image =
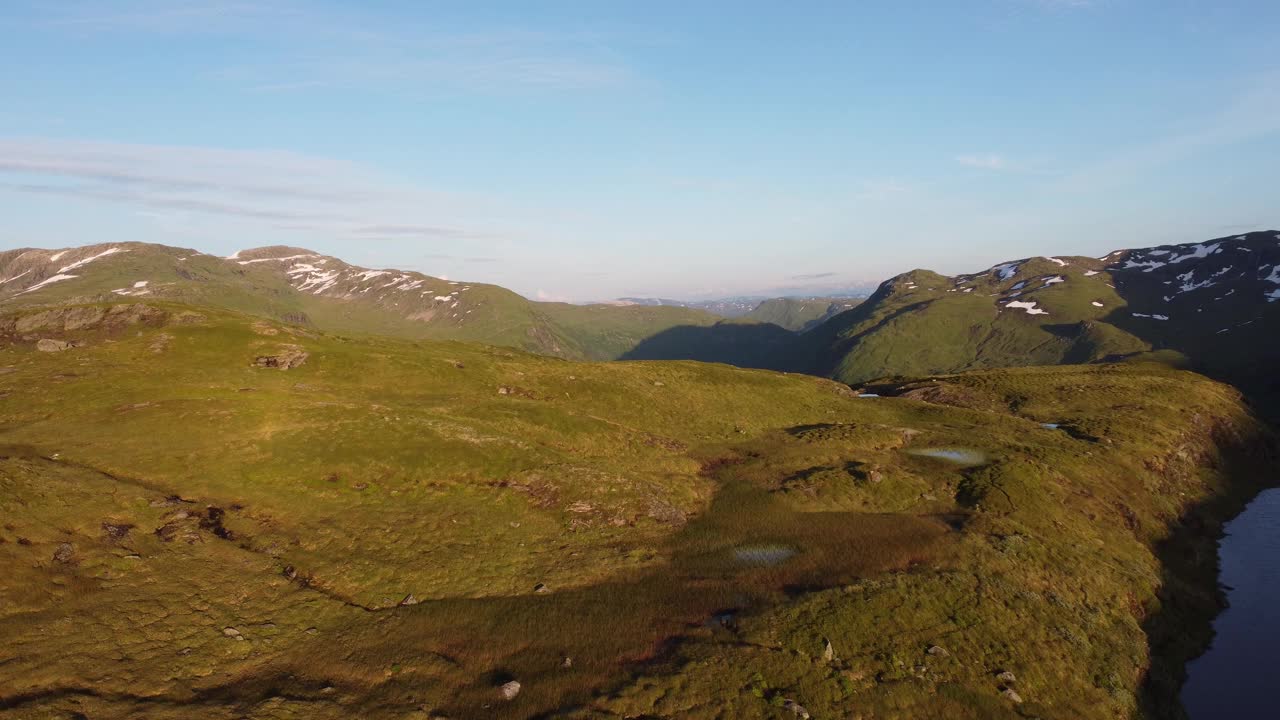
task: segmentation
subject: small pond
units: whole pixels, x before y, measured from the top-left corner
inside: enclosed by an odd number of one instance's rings
[[[987,454],[977,449],[949,447],[951,448],[909,448],[905,450],[906,453],[917,456],[935,458],[966,467],[981,465],[988,462]]]

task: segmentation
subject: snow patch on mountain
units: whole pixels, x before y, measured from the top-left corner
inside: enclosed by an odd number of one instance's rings
[[[78,277],[77,275],[65,274],[58,273],[17,294],[21,295],[35,291],[52,284],[66,280]]]
[[[1016,275],[1019,269],[1019,263],[1014,262],[1012,263],[1007,263],[993,267],[989,271],[997,276],[1002,281],[1007,280]]]
[[[75,269],[82,267],[99,259],[120,252],[127,252],[127,250],[123,250],[117,247],[112,247],[102,252],[92,256],[72,263],[59,269],[57,274],[63,274]]]
[[[1047,311],[1037,307],[1037,302],[1033,301],[1014,301],[1006,304],[1005,308],[1016,308],[1025,310],[1028,315],[1048,315]]]

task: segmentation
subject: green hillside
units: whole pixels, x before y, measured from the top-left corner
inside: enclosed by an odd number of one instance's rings
[[[1280,233],[1262,232],[1192,244],[1120,251],[1099,259],[1083,257],[1031,258],[1002,264],[982,273],[948,277],[920,269],[886,281],[868,301],[810,331],[796,344],[791,367],[857,384],[885,376],[913,376],[985,368],[1091,362],[1154,355],[1233,382],[1261,397],[1277,393],[1273,370],[1280,358]]]
[[[169,280],[147,265],[148,281],[227,295],[205,306],[145,296],[60,307],[11,308],[0,323],[0,712],[0,717],[179,718],[770,717],[954,718],[1168,717],[1185,662],[1204,645],[1216,606],[1212,528],[1250,496],[1273,468],[1272,440],[1227,386],[1153,363],[987,371],[940,379],[928,399],[860,397],[832,380],[691,362],[577,363],[488,345],[336,333],[227,310],[236,292],[278,288],[281,310],[315,312],[257,268],[198,261],[211,280]],[[920,455],[954,452],[964,463]]]
[[[134,298],[157,299],[224,308],[322,330],[417,339],[449,339],[481,342],[573,359],[615,359],[647,337],[673,326],[708,326],[718,319],[706,312],[674,307],[575,306],[530,301],[507,289],[492,285],[444,280],[409,271],[364,269],[302,248],[272,247],[243,251],[230,258],[210,256],[194,250],[141,243],[121,243],[88,246],[58,251],[23,249],[0,253],[0,306],[27,306]]]

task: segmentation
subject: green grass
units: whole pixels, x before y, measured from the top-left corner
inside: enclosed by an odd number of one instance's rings
[[[1160,603],[1169,568],[1159,550],[1185,516],[1224,498],[1237,502],[1258,486],[1234,453],[1268,440],[1231,388],[1155,364],[986,371],[941,378],[933,397],[957,403],[858,397],[831,380],[690,362],[577,363],[482,345],[328,334],[205,307],[151,303],[159,312],[128,314],[143,321],[71,331],[11,329],[0,359],[0,568],[0,717],[282,718],[531,717],[553,712],[582,716],[787,717],[784,700],[802,703],[815,717],[1013,717],[1016,709],[998,694],[997,670],[1016,672],[1023,713],[1043,717],[1131,717],[1144,712],[1149,634],[1209,618]],[[967,447],[987,453],[992,462],[970,469],[905,452],[923,447]],[[307,363],[285,372],[252,364],[285,345],[306,350]],[[733,552],[743,548],[787,548],[795,556],[775,566],[740,562]],[[57,354],[35,351],[34,338],[57,336],[83,345]],[[514,702],[500,700],[495,686],[514,676],[524,687]],[[1212,538],[1204,535],[1194,569],[1212,568]],[[62,542],[75,545],[73,563],[53,560]],[[831,639],[837,658],[823,660],[823,638]]]

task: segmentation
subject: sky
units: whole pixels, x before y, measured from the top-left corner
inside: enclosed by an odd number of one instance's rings
[[[1032,255],[1101,255],[1117,248],[1192,241],[1280,226],[1280,4],[1271,0],[981,0],[796,2],[619,0],[481,2],[259,0],[3,0],[0,29],[0,248],[68,246],[137,240],[229,254],[237,249],[276,244],[306,247],[359,264],[504,285],[532,298],[583,301],[638,295],[695,299],[735,295],[816,294],[860,287],[919,266],[953,275]]]

